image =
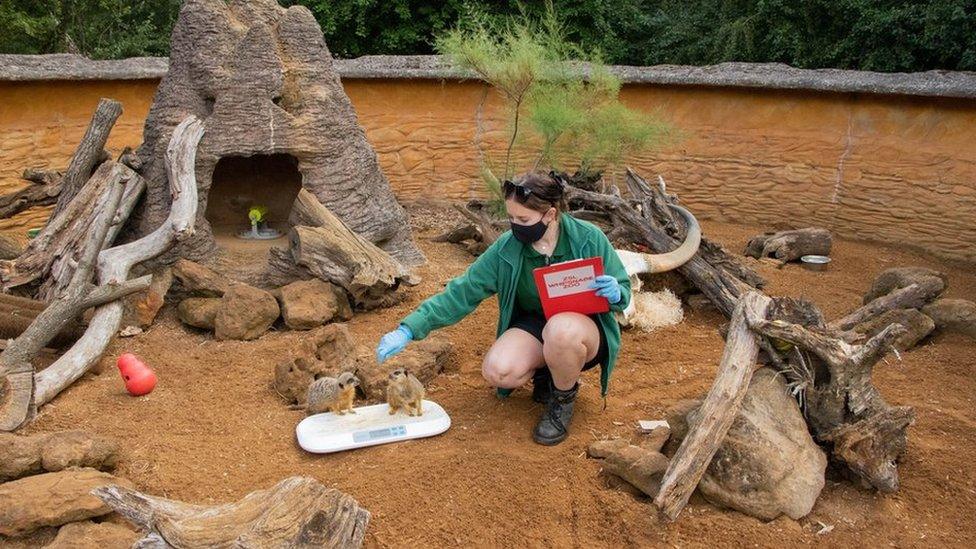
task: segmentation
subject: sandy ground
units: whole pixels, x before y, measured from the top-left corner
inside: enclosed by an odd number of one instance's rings
[[[715,329],[725,320],[717,313],[687,313],[683,324],[649,334],[626,332],[606,411],[602,410],[597,372],[586,375],[570,439],[552,449],[533,444],[530,432],[541,410],[522,389],[507,400],[498,400],[480,377],[480,360],[493,339],[497,307],[491,299],[463,321],[443,331],[456,345],[452,368],[433,384],[428,394],[452,415],[453,428],[438,437],[332,455],[309,455],[296,446],[294,428],[302,413],[288,410],[270,386],[275,364],[304,334],[275,330],[255,342],[221,342],[179,324],[170,305],[150,331],[134,338],[116,340],[98,367],[49,404],[27,433],[81,428],[120,439],[122,451],[118,473],[149,493],[201,504],[231,501],[292,475],[308,475],[353,495],[373,514],[366,539],[369,546],[599,546],[766,547],[821,543],[831,546],[976,546],[976,421],[974,363],[976,342],[954,335],[939,336],[877,369],[874,380],[889,403],[915,405],[918,415],[900,471],[903,486],[897,494],[885,496],[863,491],[840,479],[829,479],[812,514],[798,522],[782,518],[768,523],[710,505],[696,494],[676,524],[659,523],[647,499],[622,488],[583,453],[594,438],[633,435],[636,420],[659,418],[677,400],[700,396],[710,385],[724,344]],[[891,266],[927,265],[949,273],[948,296],[976,299],[976,278],[969,269],[877,244],[836,241],[832,270],[817,274],[793,265],[781,270],[762,263],[756,267],[768,280],[767,294],[813,298],[831,319],[858,305],[873,276]],[[425,282],[409,290],[405,303],[387,310],[357,315],[349,324],[361,344],[371,346],[417,304],[466,267],[471,259],[460,247],[427,241],[443,227],[428,209],[412,209],[419,243],[430,261],[420,272]],[[135,398],[126,395],[114,365],[115,356],[126,351],[138,354],[156,369],[161,383],[151,395]],[[761,228],[704,222],[705,234],[736,252]],[[53,530],[22,540],[0,541],[10,547],[36,546],[53,537]],[[818,536],[824,525],[834,528]]]

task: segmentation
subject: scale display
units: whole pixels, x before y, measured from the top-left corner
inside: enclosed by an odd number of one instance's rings
[[[380,404],[355,408],[355,414],[338,415],[331,412],[313,415],[305,418],[296,426],[296,435],[299,444],[304,450],[315,453],[328,453],[437,435],[447,430],[451,423],[450,418],[439,404],[425,399],[422,406],[424,412],[422,416],[409,416],[402,412],[390,416],[388,404]]]

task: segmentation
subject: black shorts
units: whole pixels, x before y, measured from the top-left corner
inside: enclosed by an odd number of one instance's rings
[[[534,336],[540,343],[543,342],[543,329],[546,323],[546,319],[542,315],[535,313],[516,310],[513,314],[513,319],[508,328],[518,328],[523,330]],[[590,315],[590,317],[596,324],[600,338],[599,348],[595,357],[584,364],[582,371],[588,370],[602,364],[605,365],[609,356],[609,350],[606,336],[601,326],[597,315]]]

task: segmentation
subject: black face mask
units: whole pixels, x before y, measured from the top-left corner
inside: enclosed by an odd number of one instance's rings
[[[541,221],[531,225],[522,225],[511,222],[511,228],[513,235],[517,240],[526,245],[531,244],[541,239],[549,226]]]

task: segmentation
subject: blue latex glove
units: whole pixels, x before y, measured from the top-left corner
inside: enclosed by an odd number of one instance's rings
[[[412,331],[406,326],[401,323],[397,329],[386,334],[382,337],[377,347],[376,352],[377,362],[380,363],[404,350],[406,346],[413,338]]]
[[[613,276],[607,275],[602,275],[597,277],[590,284],[588,288],[597,290],[596,295],[606,298],[609,303],[613,304],[619,302],[621,298],[621,291],[619,283]]]

